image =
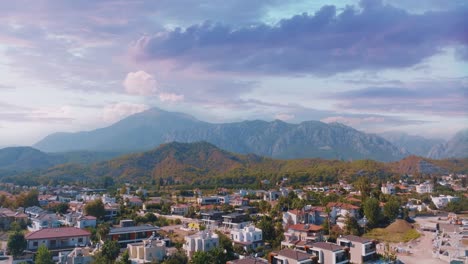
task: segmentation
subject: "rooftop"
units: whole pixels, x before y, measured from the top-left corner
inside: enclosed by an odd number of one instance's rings
[[[313,246],[315,248],[323,249],[324,250],[335,251],[344,250],[344,247],[331,243],[323,242],[316,242],[318,243],[314,243]]]
[[[321,231],[323,228],[324,227],[312,224],[294,224],[296,225],[292,225],[288,228],[297,231],[307,232],[309,231],[318,232],[316,231]]]
[[[302,252],[290,249],[284,249],[278,252],[279,257],[280,256],[287,257],[285,258],[293,259],[299,261],[310,259],[312,256],[312,255]]]
[[[150,225],[142,225],[138,226],[124,227],[119,227],[111,228],[109,234],[109,235],[120,234],[128,233],[141,232],[154,231],[158,231],[160,228],[156,226]]]
[[[345,239],[353,242],[364,243],[362,244],[372,242],[372,240],[366,238],[353,235],[348,235],[344,236],[338,239]]]
[[[91,234],[89,231],[82,229],[74,227],[64,227],[60,228],[51,228],[43,229],[26,234],[25,237],[28,240],[46,239],[53,238],[62,238],[71,237],[86,236],[90,236]]]

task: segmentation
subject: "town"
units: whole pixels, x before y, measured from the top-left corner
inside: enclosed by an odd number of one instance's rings
[[[265,179],[260,181],[256,189],[231,189],[227,188],[178,190],[169,185],[148,189],[128,183],[108,188],[94,189],[71,185],[47,186],[22,186],[6,183],[0,184],[0,222],[2,245],[1,258],[16,263],[26,262],[72,264],[103,263],[248,263],[301,264],[311,263],[330,264],[359,263],[466,263],[468,240],[468,207],[467,174],[448,174],[435,177],[418,177],[403,174],[399,180],[372,182],[366,177],[357,177],[353,182],[341,181],[326,185],[322,183],[307,185],[291,184],[286,176],[275,182]]]

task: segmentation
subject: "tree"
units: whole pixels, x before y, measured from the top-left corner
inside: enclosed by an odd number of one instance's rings
[[[188,259],[184,252],[180,251],[177,251],[176,253],[169,256],[166,260],[161,263],[163,264],[183,264],[188,263]]]
[[[38,248],[38,249],[37,253],[35,257],[35,263],[38,264],[53,264],[55,263],[52,258],[52,256],[50,252],[47,247],[43,244]]]
[[[115,261],[115,259],[119,256],[120,250],[120,246],[118,242],[116,241],[110,240],[106,240],[102,246],[100,254],[107,260],[111,262]]]
[[[64,214],[68,211],[69,207],[68,203],[61,203],[57,205],[52,209],[57,213]]]
[[[201,264],[212,263],[213,260],[211,255],[207,252],[202,251],[198,251],[194,253],[190,262],[192,264]]]
[[[124,251],[118,262],[118,264],[131,264],[131,261],[129,259],[130,256],[129,255],[128,249]]]
[[[375,198],[367,198],[363,204],[364,210],[364,214],[366,217],[368,221],[368,226],[373,227],[377,226],[381,218],[381,212],[379,204],[379,201]]]
[[[13,256],[15,258],[23,253],[27,246],[27,242],[25,238],[23,233],[19,231],[15,231],[9,235],[7,246],[9,250]]]
[[[357,219],[349,215],[347,215],[345,219],[344,233],[347,235],[355,235],[359,236],[361,234],[359,225]]]
[[[103,223],[99,225],[97,229],[97,234],[99,235],[99,239],[103,241],[105,241],[107,236],[108,235],[110,231],[110,227],[109,224],[105,223]]]
[[[262,216],[261,220],[258,222],[256,226],[263,231],[263,239],[266,241],[271,241],[275,239],[275,229],[273,221],[271,218],[271,217],[266,216]]]
[[[98,199],[87,203],[84,208],[84,211],[86,215],[90,215],[96,217],[97,219],[101,219],[104,218],[105,214],[105,208],[103,203],[101,199]]]
[[[17,201],[17,206],[20,207],[25,207],[23,208],[34,206],[39,206],[39,201],[38,199],[39,193],[37,190],[33,189],[27,193],[21,193],[18,197],[16,201]]]
[[[391,222],[397,218],[400,210],[400,204],[395,198],[391,199],[384,205],[383,212],[384,217],[385,217]]]
[[[371,185],[370,187],[369,179],[366,177],[359,177],[355,184],[354,184],[356,189],[360,191],[362,198],[363,196],[363,200],[368,197],[371,191]]]

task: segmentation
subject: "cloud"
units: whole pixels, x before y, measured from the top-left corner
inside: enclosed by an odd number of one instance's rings
[[[291,120],[295,118],[295,115],[294,114],[280,113],[275,115],[275,119],[282,120],[282,121],[286,121]]]
[[[160,93],[159,95],[159,99],[163,102],[176,102],[183,101],[184,99],[184,95],[182,95],[171,93]]]
[[[370,87],[351,90],[327,95],[326,98],[337,100],[337,105],[340,109],[345,110],[376,111],[396,113],[418,113],[443,116],[466,116],[468,112],[468,86],[464,78],[452,81],[447,80],[443,81],[429,81],[404,84],[399,87]]]
[[[273,25],[258,23],[253,25],[237,27],[221,23],[206,22],[172,30],[161,31],[151,36],[144,36],[137,40],[132,49],[133,57],[139,61],[173,61],[181,67],[199,66],[209,71],[244,72],[265,74],[321,74],[326,75],[362,69],[371,70],[408,67],[419,63],[424,59],[440,52],[442,48],[453,45],[467,46],[468,42],[466,17],[468,17],[468,6],[463,6],[452,10],[428,12],[421,14],[412,14],[402,9],[382,4],[378,1],[363,1],[359,9],[349,6],[339,13],[335,6],[325,6],[312,15],[306,13],[282,20]]]
[[[153,76],[149,74],[144,71],[139,71],[135,72],[129,72],[126,77],[123,83],[126,92],[130,94],[141,95],[154,95],[157,91],[157,84],[156,80]]]
[[[116,104],[111,104],[107,106],[103,109],[102,117],[103,121],[107,122],[108,123],[112,123],[117,121],[130,115],[144,111],[148,109],[149,108],[147,105],[130,103],[114,103]]]
[[[69,106],[49,107],[39,107],[35,108],[31,107],[28,107],[6,103],[0,101],[0,121],[12,122],[17,123],[33,122],[50,123],[69,123],[75,120],[75,118],[73,118],[73,114]]]

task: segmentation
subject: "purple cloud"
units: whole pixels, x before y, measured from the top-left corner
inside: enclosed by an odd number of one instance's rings
[[[144,36],[135,43],[132,51],[135,58],[141,61],[153,61],[170,60],[182,65],[197,64],[208,70],[236,72],[251,72],[273,74],[293,73],[304,74],[331,74],[361,69],[377,69],[406,67],[419,63],[424,59],[439,52],[442,48],[453,45],[460,45],[464,46],[468,44],[468,25],[466,21],[468,10],[466,6],[451,10],[413,14],[401,9],[379,3],[379,1],[362,1],[360,10],[349,6],[339,13],[335,6],[324,6],[312,16],[306,13],[282,20],[273,25],[259,23],[247,26],[236,27],[220,23],[206,22],[183,28],[159,32],[152,36]]]
[[[423,82],[405,86],[397,87],[371,87],[336,93],[326,96],[329,99],[333,99],[338,101],[337,105],[340,109],[349,110],[374,111],[380,111],[400,113],[419,113],[443,116],[451,115],[456,116],[465,117],[468,112],[468,87],[464,78],[457,81],[433,82]]]

